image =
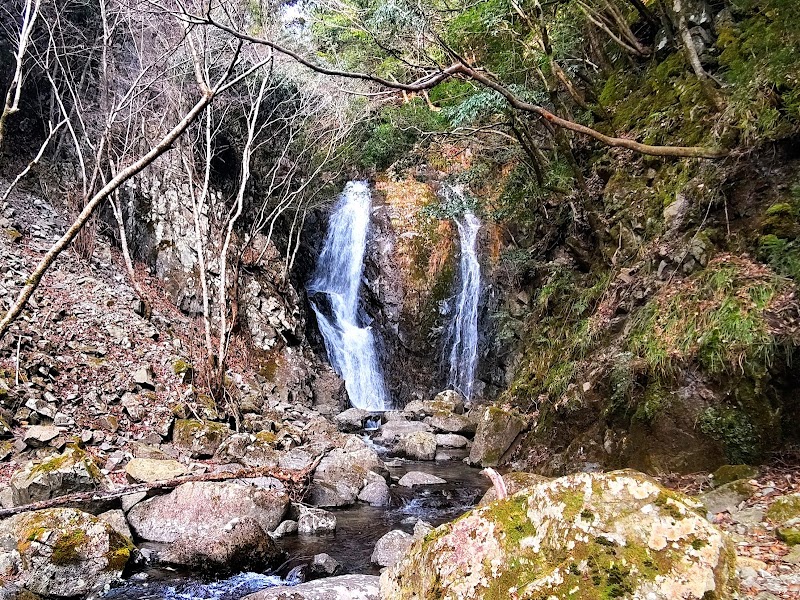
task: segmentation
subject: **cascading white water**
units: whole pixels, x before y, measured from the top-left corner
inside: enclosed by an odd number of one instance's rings
[[[480,294],[480,266],[477,255],[477,237],[481,224],[480,220],[470,211],[466,211],[462,218],[455,219],[459,233],[460,243],[460,289],[457,296],[454,316],[450,326],[449,339],[451,346],[449,358],[449,386],[463,394],[467,400],[471,398],[477,361],[478,325],[478,305]]]
[[[361,281],[371,202],[370,189],[366,182],[352,181],[347,183],[330,218],[329,229],[312,279],[308,286],[309,300],[316,315],[331,365],[343,379],[351,402],[357,408],[378,411],[387,409],[388,398],[371,328],[363,325],[364,319],[359,307],[358,293]]]

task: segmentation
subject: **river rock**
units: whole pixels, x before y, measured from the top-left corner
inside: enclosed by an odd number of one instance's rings
[[[385,466],[375,451],[362,444],[361,448],[351,451],[347,449],[336,448],[323,458],[315,471],[311,486],[309,491],[311,504],[321,507],[332,507],[349,505],[354,503],[363,487],[372,481],[375,473],[380,475],[386,471]]]
[[[148,483],[172,479],[184,475],[188,472],[187,468],[179,462],[171,459],[164,460],[145,458],[133,458],[125,467],[126,474],[134,481]]]
[[[741,504],[753,495],[755,488],[746,481],[742,480],[725,484],[699,496],[698,499],[705,507],[708,512],[713,515],[724,512],[732,513],[738,510]]]
[[[419,485],[430,485],[443,484],[447,483],[445,480],[434,475],[418,471],[410,471],[402,476],[398,483],[400,486],[412,488]]]
[[[497,466],[502,457],[526,426],[524,418],[514,411],[507,410],[494,406],[490,406],[484,410],[478,422],[474,443],[470,450],[469,460],[471,464],[485,466]]]
[[[289,535],[297,533],[298,529],[298,525],[297,521],[291,520],[285,520],[272,532],[272,536],[277,539]]]
[[[464,411],[464,404],[465,400],[463,395],[454,390],[446,390],[437,394],[434,399],[428,402],[423,402],[423,410],[426,414],[431,415],[438,413],[449,413],[462,414]]]
[[[136,534],[147,541],[164,542],[173,542],[183,535],[202,539],[213,532],[221,530],[235,518],[252,517],[267,533],[273,530],[281,523],[289,504],[288,496],[283,492],[233,483],[203,482],[189,482],[179,486],[169,494],[148,499],[133,506],[128,513],[128,521]]]
[[[40,462],[30,463],[22,470],[15,473],[10,482],[14,506],[45,500],[72,493],[97,490],[106,484],[106,480],[90,455],[75,446],[70,446],[61,454],[52,456]]]
[[[342,571],[342,565],[327,553],[321,553],[314,556],[309,566],[309,570],[311,577],[315,579],[323,577],[331,577]]]
[[[437,446],[448,448],[463,448],[468,447],[469,441],[466,437],[456,434],[437,434],[435,438]]]
[[[133,547],[129,540],[122,537],[107,523],[87,513],[74,509],[57,508],[20,514],[0,522],[0,574],[3,582],[8,582],[33,593],[56,598],[69,598],[88,594],[120,581],[122,572],[130,556]]]
[[[605,473],[580,473],[535,485],[510,497],[472,511],[415,542],[403,559],[381,575],[381,596],[395,600],[424,600],[504,598],[589,598],[614,597],[697,600],[712,597],[722,600],[732,599],[737,586],[734,546],[724,533],[697,514],[698,504],[685,496],[666,490],[648,477],[630,470]]]
[[[379,583],[379,577],[368,575],[343,575],[290,586],[274,587],[246,596],[244,600],[380,600]]]
[[[364,421],[371,415],[368,411],[357,408],[351,408],[335,416],[334,421],[340,431],[351,433],[363,429]]]
[[[476,423],[474,419],[471,415],[464,415],[449,413],[438,412],[425,420],[434,430],[438,432],[462,434],[473,434],[476,430]]]
[[[418,432],[430,432],[431,428],[429,425],[416,421],[393,420],[386,423],[381,427],[381,431],[378,440],[381,443],[394,443],[400,436]]]
[[[189,452],[192,458],[209,458],[213,456],[220,446],[232,433],[228,426],[222,423],[204,420],[179,419],[175,421],[173,432],[173,444],[180,450]]]
[[[371,556],[371,562],[382,567],[392,566],[405,554],[412,544],[414,540],[413,536],[401,530],[392,530],[387,533],[378,540]]]
[[[335,515],[322,509],[306,507],[298,504],[299,514],[297,521],[298,529],[298,533],[306,535],[311,535],[323,532],[331,532],[336,530],[337,522]]]
[[[282,554],[256,519],[249,517],[233,518],[221,528],[206,530],[201,537],[191,532],[184,532],[164,551],[158,554],[158,560],[162,563],[181,566],[206,573],[225,573],[235,571],[262,571]]]
[[[435,459],[437,444],[436,438],[433,433],[420,431],[414,433],[402,435],[399,439],[397,445],[397,450],[404,455],[409,458],[417,460],[431,460]]]
[[[525,488],[530,487],[536,484],[549,481],[548,478],[535,474],[523,472],[512,472],[502,475],[508,494],[511,495]],[[479,502],[479,506],[483,506],[488,504],[497,500],[497,493],[493,486],[484,495]]]
[[[375,481],[366,485],[361,491],[358,496],[359,500],[369,503],[372,506],[387,506],[390,502],[390,489],[386,482],[382,478],[378,481]]]

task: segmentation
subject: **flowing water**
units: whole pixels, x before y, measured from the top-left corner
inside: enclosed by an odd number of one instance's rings
[[[460,288],[456,301],[455,311],[449,332],[450,348],[448,385],[470,399],[472,394],[477,358],[478,328],[478,306],[480,294],[480,266],[477,255],[477,236],[481,226],[480,220],[470,211],[466,211],[462,217],[455,219],[459,233],[460,245]]]
[[[385,410],[388,406],[388,397],[371,327],[366,323],[366,316],[359,306],[359,295],[370,215],[371,193],[366,182],[348,182],[330,218],[329,229],[312,279],[308,286],[309,298],[323,336],[328,356],[332,366],[343,379],[351,402],[355,407],[375,411]]]

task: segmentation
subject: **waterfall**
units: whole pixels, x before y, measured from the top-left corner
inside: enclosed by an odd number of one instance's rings
[[[331,365],[343,379],[351,402],[355,407],[370,410],[385,410],[387,406],[387,395],[371,329],[359,307],[358,293],[361,282],[371,203],[370,190],[366,182],[352,181],[347,183],[330,218],[329,229],[313,276],[308,286],[309,300],[316,315]]]
[[[449,358],[449,374],[448,385],[470,399],[472,393],[477,357],[478,327],[478,305],[480,293],[480,266],[476,251],[477,235],[481,225],[480,220],[470,211],[466,211],[462,217],[455,219],[459,234],[460,244],[460,288],[456,301],[455,312],[450,326],[449,335],[451,346]]]

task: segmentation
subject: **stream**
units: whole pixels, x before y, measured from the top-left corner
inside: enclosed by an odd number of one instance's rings
[[[436,475],[446,480],[446,484],[408,488],[392,485],[392,501],[389,507],[373,507],[361,503],[341,509],[330,509],[337,517],[337,531],[327,534],[286,536],[275,542],[286,552],[286,560],[275,572],[259,573],[240,573],[222,580],[207,580],[196,574],[153,568],[132,575],[123,586],[111,590],[102,596],[103,600],[235,600],[269,587],[301,583],[297,573],[315,554],[327,553],[344,566],[342,573],[379,574],[379,568],[369,562],[375,543],[390,530],[399,529],[411,533],[416,522],[421,519],[435,526],[452,520],[476,505],[491,483],[479,474],[479,470],[468,466],[460,460],[429,462],[389,459],[387,464],[392,484],[408,471],[421,471]]]

